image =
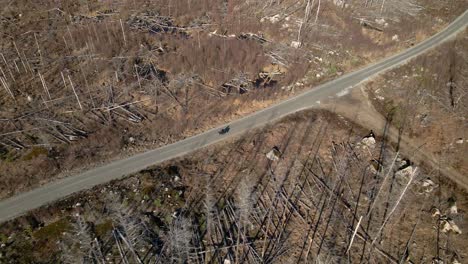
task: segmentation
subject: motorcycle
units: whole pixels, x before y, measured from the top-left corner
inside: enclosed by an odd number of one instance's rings
[[[230,129],[230,126],[226,126],[227,127],[220,129],[222,130],[220,130],[217,132],[221,135],[228,133]]]

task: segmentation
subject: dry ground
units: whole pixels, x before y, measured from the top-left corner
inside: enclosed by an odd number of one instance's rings
[[[3,225],[1,253],[5,262],[18,263],[102,259],[110,263],[123,261],[120,252],[130,261],[159,262],[221,263],[227,259],[233,262],[308,263],[317,259],[333,263],[350,261],[357,262],[397,263],[407,258],[414,263],[428,263],[438,256],[442,260],[460,259],[461,264],[468,256],[465,245],[468,225],[464,219],[468,204],[466,192],[440,176],[436,170],[419,166],[403,155],[398,156],[386,138],[377,137],[375,142],[362,140],[370,132],[345,118],[320,109],[296,114],[260,130],[254,131],[235,140],[214,146],[191,155],[144,171],[136,175],[79,194]],[[276,146],[281,154],[278,161],[270,161],[265,155]],[[444,230],[448,223],[456,224],[463,234]],[[360,224],[350,250],[348,248],[360,218]],[[431,216],[436,208],[443,216]]]
[[[305,15],[307,1],[226,1],[189,0],[185,1],[48,1],[1,1],[3,8],[0,14],[1,39],[0,44],[0,75],[2,79],[0,97],[0,197],[6,197],[76,171],[101,162],[170,143],[264,107],[304,89],[325,81],[418,42],[437,31],[466,9],[466,1],[382,1],[311,2],[309,15]],[[290,47],[298,38],[302,45],[298,48]]]
[[[363,91],[367,94],[368,100],[381,115],[391,117],[393,125],[400,133],[422,149],[434,155],[440,166],[451,167],[464,176],[468,173],[468,87],[468,31],[464,31],[453,41],[445,44],[426,55],[422,56],[403,66],[387,73],[364,85]]]

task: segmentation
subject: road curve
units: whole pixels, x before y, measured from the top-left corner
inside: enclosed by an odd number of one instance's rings
[[[468,23],[468,9],[446,28],[442,31],[421,43],[393,56],[354,72],[346,74],[334,80],[267,108],[227,124],[231,127],[229,133],[220,136],[217,132],[220,128],[215,128],[197,135],[157,149],[142,153],[95,168],[79,174],[55,181],[27,192],[11,197],[0,202],[0,223],[12,219],[29,211],[83,190],[89,189],[97,185],[105,183],[139,171],[148,167],[173,158],[179,157],[191,152],[245,132],[285,116],[318,105],[318,101],[344,94],[356,85],[377,74],[402,64],[420,54],[429,50],[454,36],[458,32],[464,29]]]

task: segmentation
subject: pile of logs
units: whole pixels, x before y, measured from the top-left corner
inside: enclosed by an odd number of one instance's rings
[[[229,81],[223,84],[221,88],[222,88],[223,92],[227,94],[231,94],[235,91],[240,94],[242,94],[247,93],[251,88],[252,90],[253,86],[252,80],[248,79],[246,75],[240,75],[240,76]]]
[[[139,14],[132,15],[127,21],[127,25],[128,24],[130,28],[138,30],[147,31],[154,33],[176,33],[180,28],[174,26],[172,18],[164,16],[160,16],[158,13],[151,11],[146,11]]]
[[[268,42],[263,36],[251,33],[241,33],[237,38],[241,40],[252,40],[257,41],[262,44]]]
[[[72,23],[75,24],[82,24],[86,23],[90,21],[96,22],[100,22],[104,21],[105,18],[117,13],[113,10],[106,10],[101,12],[99,11],[97,12],[95,16],[75,15],[71,17]]]

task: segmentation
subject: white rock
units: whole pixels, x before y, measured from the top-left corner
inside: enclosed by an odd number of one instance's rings
[[[276,15],[275,15],[271,17],[265,17],[260,20],[261,23],[265,22],[267,20],[272,23],[274,24],[278,22],[280,20],[281,16],[278,14]]]
[[[456,140],[456,143],[459,144],[463,144],[464,142],[463,138],[460,138]]]
[[[362,139],[361,142],[363,145],[369,148],[374,147],[376,142],[375,139],[376,138],[370,137],[366,137]]]
[[[445,233],[452,232],[453,232],[456,234],[462,234],[462,232],[459,227],[455,224],[453,220],[449,219],[445,220],[443,220],[441,221],[442,229],[441,231]]]
[[[224,259],[223,264],[231,264],[231,261],[228,259]]]
[[[461,263],[457,256],[455,255],[452,257],[451,264],[461,264]]]
[[[386,21],[384,20],[386,19],[381,18],[379,19],[375,19],[375,22],[380,25],[384,25]]]
[[[299,48],[301,46],[301,42],[296,41],[292,41],[291,43],[291,47],[295,48]]]
[[[273,23],[277,23],[281,18],[282,17],[278,14],[274,16],[269,18],[270,22]]]
[[[432,217],[440,216],[441,214],[439,209],[435,207],[433,207],[431,211],[432,215]]]
[[[435,186],[435,183],[430,179],[428,178],[422,181],[422,186],[425,187]]]
[[[279,160],[279,155],[278,151],[277,151],[274,149],[271,150],[271,151],[266,154],[266,157],[270,160],[275,161]]]
[[[33,98],[29,95],[27,95],[27,98],[28,102],[32,102],[33,100]]]
[[[453,215],[458,214],[458,210],[456,204],[452,205],[449,209],[449,213]]]
[[[336,6],[341,7],[343,6],[344,2],[344,0],[333,0],[333,2]],[[345,8],[348,7],[348,4],[345,4],[344,8],[345,6]]]
[[[412,167],[414,166],[409,166],[405,168],[396,172],[396,176],[398,177],[402,177],[407,178],[411,176],[415,170],[416,169]]]
[[[394,35],[393,37],[392,35],[392,40],[395,41],[399,41],[399,36],[398,35]]]

